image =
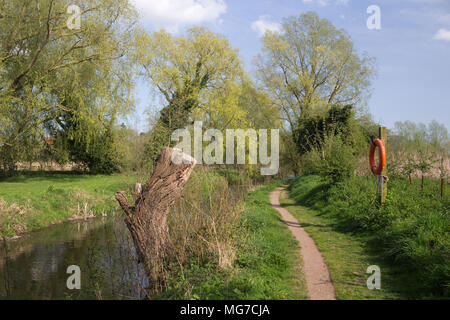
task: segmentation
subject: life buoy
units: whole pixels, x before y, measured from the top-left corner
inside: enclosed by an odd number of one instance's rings
[[[382,140],[380,139],[375,139],[370,147],[369,160],[370,167],[373,173],[377,175],[380,175],[384,169],[386,165],[386,155],[385,146]],[[375,150],[377,146],[379,149],[379,162],[378,166],[376,165],[375,160]]]

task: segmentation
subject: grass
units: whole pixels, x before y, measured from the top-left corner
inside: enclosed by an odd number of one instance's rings
[[[298,254],[298,244],[275,210],[270,206],[268,195],[278,184],[273,184],[261,188],[243,197],[248,192],[241,185],[248,182],[232,171],[223,171],[218,172],[197,170],[191,177],[186,188],[183,198],[175,205],[169,222],[179,264],[169,275],[169,289],[152,298],[159,299],[303,299],[307,298],[306,286],[302,275],[301,260]],[[21,232],[33,230],[66,220],[76,214],[80,214],[86,204],[89,211],[98,214],[119,210],[113,195],[119,190],[130,190],[136,178],[125,176],[111,176],[52,173],[45,173],[11,177],[0,181],[0,236],[12,236]]]
[[[384,264],[380,267],[382,271],[382,290],[368,290],[366,284],[366,280],[370,275],[366,273],[367,267],[371,265],[380,265],[380,261],[375,254],[370,254],[364,244],[364,240],[354,236],[336,231],[333,227],[333,222],[325,218],[318,212],[296,204],[294,200],[289,199],[285,193],[281,200],[281,205],[296,217],[307,232],[314,239],[328,266],[332,281],[335,288],[337,298],[342,300],[367,299],[392,299],[401,298],[401,295],[397,293],[393,289],[385,285],[390,283],[395,277],[392,270],[388,270]]]
[[[290,199],[283,199],[282,204],[297,217],[316,242],[329,266],[332,279],[339,299],[431,299],[448,298],[450,232],[448,214],[448,193],[441,199],[437,182],[429,181],[427,187],[422,191],[418,183],[411,185],[405,180],[390,180],[388,199],[381,209],[376,207],[374,194],[376,186],[371,178],[353,178],[336,185],[329,185],[316,176],[303,176],[295,180],[291,186],[289,195]],[[364,272],[369,265],[380,265],[382,276],[382,290],[369,291],[364,282],[370,276]]]
[[[162,299],[234,299],[238,300],[243,299],[303,299],[307,298],[306,286],[302,275],[300,258],[297,253],[298,249],[298,244],[286,226],[280,219],[278,213],[270,206],[268,195],[278,185],[272,184],[254,191],[247,196],[244,203],[244,211],[240,219],[240,226],[235,232],[239,236],[238,246],[232,268],[220,269],[216,263],[201,264],[194,261],[175,277],[171,281],[170,288],[155,298]]]
[[[47,226],[56,223],[65,221],[73,216],[81,216],[105,214],[111,214],[118,208],[114,199],[114,195],[117,191],[130,188],[129,184],[134,180],[130,177],[117,175],[112,176],[53,173],[41,173],[43,174],[23,175],[0,179],[0,237],[8,237]]]

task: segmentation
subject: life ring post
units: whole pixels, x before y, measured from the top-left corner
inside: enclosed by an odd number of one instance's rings
[[[379,203],[382,204],[386,201],[388,189],[387,176],[387,165],[384,165],[384,167],[380,175],[381,175],[380,179],[382,182],[381,189],[378,195],[379,199]],[[380,125],[379,130],[379,140],[380,138],[384,145],[384,149],[385,157],[387,154],[387,131],[386,127],[381,127]]]
[[[383,204],[387,197],[387,181],[388,183],[386,160],[387,150],[386,152],[387,140],[387,131],[386,127],[379,127],[379,138],[373,140],[370,147],[369,156],[369,162],[370,168],[373,174],[377,176],[377,189],[378,203]],[[379,153],[379,160],[377,165],[375,154],[378,147]]]

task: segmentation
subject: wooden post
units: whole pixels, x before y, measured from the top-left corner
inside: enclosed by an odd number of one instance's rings
[[[387,177],[387,163],[386,165],[382,172],[380,177],[379,178],[382,182],[382,189],[380,193],[379,194],[379,199],[380,205],[384,203],[387,197],[388,188],[387,185],[388,180]],[[386,127],[379,127],[379,137],[383,142],[385,146],[386,154],[386,156],[388,151],[387,148],[387,131]]]
[[[116,198],[122,208],[127,215],[125,221],[133,239],[138,259],[143,265],[148,277],[152,292],[158,292],[164,287],[165,279],[165,262],[173,256],[173,246],[170,239],[167,219],[171,206],[181,196],[185,185],[196,164],[195,160],[178,149],[164,148],[156,161],[156,166],[154,172],[145,186],[136,183],[133,197],[135,202],[134,206],[130,205],[125,191],[117,192]]]

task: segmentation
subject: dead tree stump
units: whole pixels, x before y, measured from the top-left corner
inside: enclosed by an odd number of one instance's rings
[[[129,204],[125,191],[118,192],[115,197],[127,216],[125,221],[131,234],[139,261],[142,263],[147,274],[152,290],[160,290],[164,284],[165,262],[173,256],[173,247],[170,239],[167,218],[171,207],[181,195],[185,185],[196,163],[195,159],[185,154],[180,149],[164,148],[156,161],[156,166],[152,175],[143,188],[140,184],[136,184],[133,198],[135,202],[134,207]]]

